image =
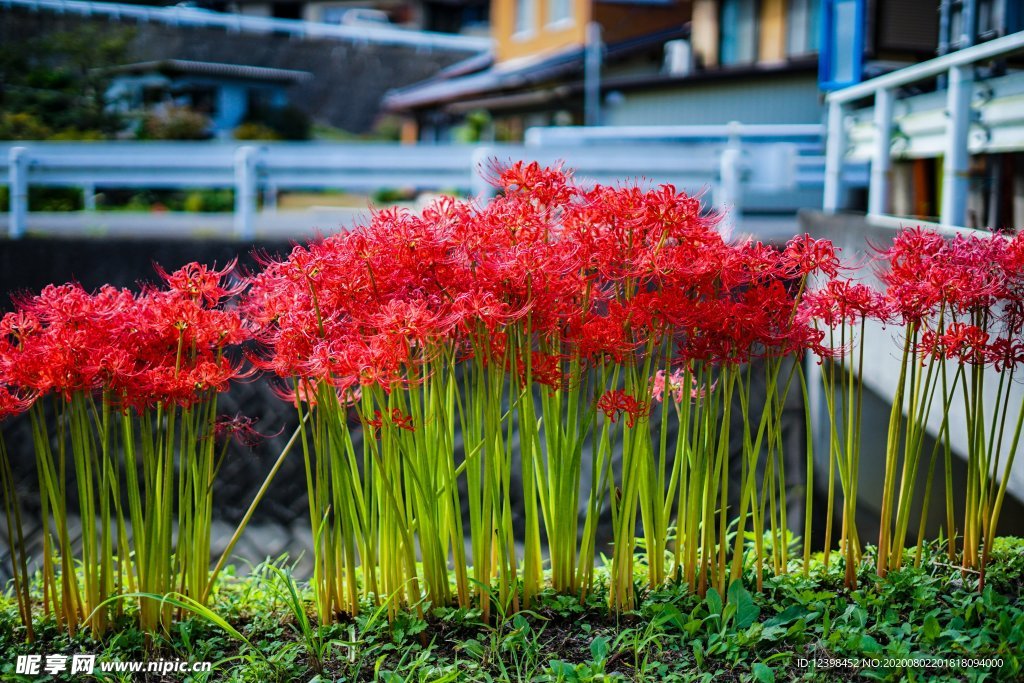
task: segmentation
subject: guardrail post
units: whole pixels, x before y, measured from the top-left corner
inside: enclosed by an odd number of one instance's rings
[[[945,152],[943,163],[942,202],[940,213],[940,223],[944,225],[966,226],[966,215],[969,177],[969,161],[968,136],[971,120],[972,74],[973,65],[953,66],[948,71],[948,82],[946,114],[947,118],[944,146]]]
[[[251,240],[254,236],[254,221],[257,197],[256,178],[256,164],[258,149],[252,146],[243,146],[236,149],[234,162],[235,172],[235,201],[234,230],[237,237],[246,240]]]
[[[741,195],[742,171],[741,167],[742,153],[740,135],[740,124],[730,121],[728,142],[719,159],[719,192],[716,202],[719,208],[730,211],[727,218],[727,226],[734,226],[739,222],[741,210]]]
[[[11,148],[9,152],[9,238],[18,239],[24,235],[27,225],[28,197],[28,149],[20,146]]]
[[[276,213],[278,206],[278,197],[279,191],[277,185],[273,183],[269,183],[264,186],[263,193],[263,211],[266,213]]]
[[[875,94],[875,106],[874,115],[875,139],[870,171],[868,203],[868,214],[882,214],[888,211],[889,196],[891,183],[891,141],[893,125],[894,91],[890,89],[880,89]]]
[[[96,211],[96,192],[95,185],[91,184],[83,185],[82,189],[83,203],[83,207],[85,211],[92,212]]]
[[[472,168],[471,191],[473,196],[486,199],[493,196],[495,189],[488,179],[488,170],[491,166],[494,150],[485,146],[475,147],[471,159]]]
[[[840,209],[843,191],[842,174],[843,163],[847,144],[845,126],[845,108],[842,102],[836,101],[830,101],[828,109],[825,172],[823,196],[823,207],[824,211],[833,213]]]

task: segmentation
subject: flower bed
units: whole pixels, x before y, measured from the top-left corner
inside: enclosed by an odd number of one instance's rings
[[[597,519],[610,509],[615,545],[600,595],[614,615],[634,611],[640,596],[675,582],[700,597],[726,595],[745,580],[758,593],[779,576],[811,573],[813,495],[806,486],[804,529],[790,529],[780,423],[788,392],[807,393],[806,354],[821,363],[829,423],[829,492],[823,561],[826,572],[841,566],[849,591],[862,584],[867,566],[879,580],[908,562],[920,567],[927,542],[924,526],[912,530],[912,508],[932,502],[932,490],[915,491],[916,472],[925,465],[945,473],[945,561],[977,574],[982,592],[1024,414],[1010,399],[1015,372],[1024,359],[1024,238],[982,235],[947,240],[921,229],[905,231],[875,255],[885,291],[851,280],[832,243],[800,235],[781,248],[727,241],[714,229],[717,217],[674,188],[580,187],[562,170],[519,164],[495,173],[501,195],[483,206],[444,198],[418,215],[397,209],[378,212],[366,227],[299,246],[250,277],[193,263],[138,292],[106,287],[92,294],[71,283],[22,298],[0,324],[0,411],[30,413],[46,527],[38,595],[32,596],[24,544],[15,543],[15,596],[30,639],[35,609],[73,636],[83,626],[100,636],[127,611],[151,634],[209,603],[244,522],[212,572],[207,567],[213,483],[224,455],[223,439],[257,437],[244,417],[218,418],[216,395],[237,381],[271,381],[297,412],[300,424],[281,456],[303,458],[315,548],[311,587],[317,620],[324,625],[378,610],[391,621],[424,618],[430,608],[476,609],[488,624],[534,608],[548,590],[588,606],[594,601]],[[869,556],[856,525],[865,329],[867,319],[886,323],[902,346],[902,372],[890,422],[878,552]],[[967,405],[967,505],[953,506],[949,409],[953,400]],[[743,422],[738,481],[731,481],[730,421],[738,412]],[[945,415],[935,448],[925,452],[925,421],[935,410]],[[1000,372],[996,403],[982,402],[986,367]],[[88,520],[79,549],[67,525],[71,513]],[[20,526],[5,466],[5,502],[11,528]],[[768,391],[751,394],[755,358]],[[513,526],[512,500],[524,501],[524,526]],[[580,485],[584,457],[595,477],[591,486]],[[68,510],[68,485],[78,487],[78,510]],[[813,481],[814,456],[808,440],[806,481]]]
[[[920,567],[905,567],[879,580],[866,565],[861,571],[862,588],[846,590],[840,566],[825,572],[821,554],[814,555],[809,578],[799,573],[767,578],[762,594],[737,587],[722,596],[712,591],[703,599],[674,581],[639,596],[636,610],[616,618],[607,614],[606,569],[599,569],[596,590],[584,603],[546,588],[538,595],[533,609],[498,623],[483,622],[479,609],[431,608],[421,617],[405,612],[392,624],[368,602],[359,616],[321,627],[296,613],[314,594],[297,585],[298,609],[289,589],[290,576],[273,563],[259,567],[248,577],[225,576],[210,608],[226,620],[226,629],[203,618],[190,616],[150,641],[129,616],[114,623],[118,635],[98,641],[83,633],[71,638],[51,621],[41,628],[35,643],[25,643],[13,599],[0,604],[0,675],[15,680],[38,680],[14,675],[18,655],[93,653],[97,669],[104,663],[169,661],[212,664],[210,673],[193,675],[195,681],[408,681],[577,683],[622,680],[658,682],[715,681],[1019,680],[1024,664],[1024,601],[1021,578],[1024,573],[1024,539],[1000,539],[995,542],[987,587],[978,593],[976,576],[948,565],[944,547],[928,544]],[[184,680],[186,674],[135,674],[131,680],[147,683]]]

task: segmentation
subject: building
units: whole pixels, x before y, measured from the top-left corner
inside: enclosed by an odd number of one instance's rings
[[[496,0],[492,10],[492,33],[496,46],[494,63],[476,63],[444,72],[431,81],[391,93],[384,106],[416,122],[424,139],[446,139],[469,111],[485,110],[513,140],[527,127],[538,125],[579,124],[584,122],[584,57],[589,23],[599,26],[603,57],[600,75],[600,123],[607,125],[668,125],[742,123],[820,123],[822,115],[817,74],[823,0],[680,0],[664,2],[612,2],[597,0]]]
[[[234,129],[253,115],[282,110],[289,104],[288,88],[313,77],[309,72],[284,69],[173,59],[126,64],[111,70],[113,74],[106,96],[112,107],[127,117],[141,120],[145,115],[158,114],[171,108],[185,108],[209,118],[209,128],[206,132],[210,137],[230,138]]]
[[[489,0],[182,0],[123,0],[132,4],[173,6],[204,11],[235,13],[246,15],[354,26],[403,28],[469,35],[486,35],[488,31]]]
[[[445,140],[470,112],[486,111],[506,137],[516,140],[524,128],[537,125],[580,124],[584,122],[584,56],[588,24],[599,26],[604,58],[600,71],[600,124],[613,126],[745,123],[820,123],[823,119],[822,92],[921,61],[956,46],[963,16],[976,16],[978,37],[997,35],[1020,20],[1014,0],[985,0],[974,4],[967,0],[668,0],[661,2],[610,2],[606,0],[495,0],[492,10],[492,33],[496,46],[493,62],[473,61],[439,74],[434,80],[392,92],[384,106],[416,123],[421,138]]]
[[[831,0],[826,7],[820,81],[829,98],[830,167],[826,187],[826,208],[864,210],[870,213],[919,218],[954,226],[1014,229],[1024,225],[1024,53],[1024,6],[1017,0],[964,0],[881,2],[874,6],[864,0]],[[866,195],[849,191],[842,183],[841,169],[846,161],[869,161],[873,179]],[[908,67],[890,61],[890,46],[894,41],[915,42],[934,59]],[[876,78],[882,66],[888,67],[884,78]]]
[[[444,71],[429,81],[392,92],[383,104],[387,110],[406,116],[417,137],[428,140],[449,140],[454,130],[472,113],[485,112],[492,123],[490,134],[500,139],[520,140],[526,127],[540,125],[583,123],[584,117],[584,74],[588,43],[593,50],[597,34],[600,38],[602,76],[607,78],[660,73],[667,43],[687,50],[691,0],[670,0],[666,2],[605,2],[601,0],[496,0],[491,7],[491,34],[496,46],[491,57],[471,59]],[[611,90],[601,89],[605,99]]]

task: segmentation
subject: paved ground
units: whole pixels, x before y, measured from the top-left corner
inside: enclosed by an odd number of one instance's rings
[[[178,238],[193,239],[216,236],[223,237],[234,233],[234,215],[229,213],[136,212],[33,212],[28,215],[28,233],[61,236],[71,236],[159,238]],[[257,214],[255,221],[255,237],[259,239],[295,239],[312,236],[317,233],[332,233],[352,226],[369,217],[369,209],[323,207],[302,211]],[[0,215],[0,225],[8,226],[8,214],[4,213]]]
[[[28,232],[41,235],[70,236],[160,238],[198,239],[205,237],[223,237],[234,234],[233,213],[198,213],[164,212],[135,213],[130,212],[33,212],[28,215]],[[255,238],[260,239],[301,239],[320,233],[327,234],[356,225],[369,217],[369,208],[314,207],[303,211],[283,211],[257,214],[255,221]],[[781,216],[745,216],[734,231],[734,237],[749,235],[765,241],[784,240],[799,230],[796,215]],[[8,214],[0,212],[0,234],[9,223]]]

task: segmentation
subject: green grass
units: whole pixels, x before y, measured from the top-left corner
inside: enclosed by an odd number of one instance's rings
[[[829,573],[817,562],[807,578],[798,573],[766,579],[763,594],[751,593],[752,571],[730,586],[725,597],[711,590],[704,600],[677,585],[648,592],[640,575],[635,583],[637,609],[616,619],[607,615],[606,570],[598,572],[600,588],[585,601],[542,591],[533,610],[485,624],[478,610],[423,607],[424,619],[404,612],[390,625],[384,611],[367,605],[357,618],[322,627],[316,622],[309,586],[294,581],[283,559],[257,566],[245,578],[228,569],[210,605],[217,617],[197,610],[148,643],[126,616],[99,643],[82,634],[72,638],[45,620],[37,626],[38,642],[26,644],[13,597],[3,597],[0,609],[0,680],[46,680],[14,674],[17,654],[97,654],[97,661],[171,659],[214,662],[212,671],[187,680],[182,673],[105,680],[168,681],[432,681],[643,681],[1022,680],[1024,671],[1024,539],[997,540],[984,592],[978,593],[975,577],[947,564],[941,542],[928,549],[919,569],[909,565],[880,580],[870,571],[872,548],[860,573],[860,589],[850,592],[843,587],[844,566],[834,561]],[[886,661],[922,657],[1002,658],[1001,669],[885,667]],[[815,669],[799,660],[877,659],[880,667]],[[169,597],[169,604],[184,609],[190,601]]]

